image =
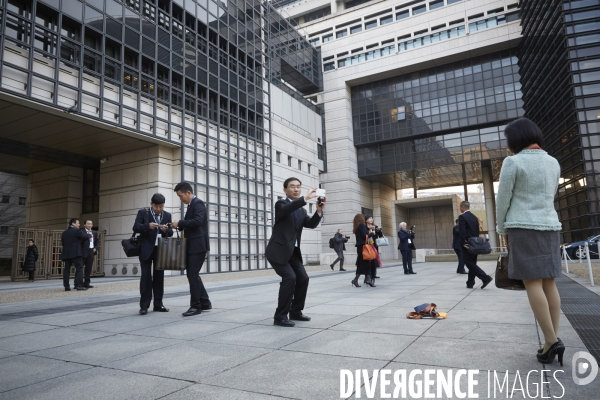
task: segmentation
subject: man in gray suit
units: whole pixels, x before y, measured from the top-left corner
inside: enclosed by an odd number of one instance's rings
[[[338,257],[330,266],[333,271],[335,265],[339,260],[340,264],[340,271],[346,271],[343,267],[344,261],[344,253],[342,252],[346,250],[345,245],[349,238],[343,236],[342,228],[338,230],[333,239],[334,243],[334,249]]]

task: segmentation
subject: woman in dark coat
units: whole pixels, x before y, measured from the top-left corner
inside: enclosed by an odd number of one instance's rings
[[[27,251],[23,265],[22,270],[29,273],[28,282],[34,282],[35,272],[36,266],[35,265],[39,257],[38,250],[32,239],[29,239],[28,242]]]
[[[353,221],[353,233],[355,234],[357,251],[357,258],[356,265],[357,267],[355,279],[350,282],[355,286],[359,288],[358,279],[360,275],[365,275],[366,279],[366,284],[372,287],[375,287],[371,279],[370,273],[371,275],[370,261],[363,260],[362,255],[363,246],[366,244],[366,238],[369,233],[365,221],[364,215],[360,214],[356,214]]]
[[[365,219],[367,227],[369,231],[369,238],[373,240],[373,244],[378,254],[379,254],[379,248],[375,240],[384,236],[380,227],[373,224],[373,217],[369,215],[365,215]],[[377,259],[370,261],[371,265],[371,277],[374,283],[376,278],[378,279],[377,273],[377,269],[379,266]]]

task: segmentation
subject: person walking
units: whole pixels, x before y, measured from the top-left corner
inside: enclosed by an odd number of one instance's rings
[[[412,260],[413,258],[412,251],[414,247],[413,241],[415,236],[414,232],[412,230],[408,230],[406,222],[401,222],[399,225],[399,229],[398,233],[399,241],[398,249],[402,255],[404,274],[417,274],[413,271],[412,264]]]
[[[561,367],[563,363],[563,355],[566,347],[558,336],[561,308],[560,296],[554,280],[562,275],[559,232],[561,228],[554,202],[560,179],[560,166],[557,160],[542,150],[543,142],[543,134],[533,122],[525,118],[520,118],[507,125],[505,129],[505,136],[508,147],[514,154],[504,160],[501,170],[496,202],[497,233],[504,235],[509,252],[508,274],[509,278],[523,280],[530,305],[536,319],[544,335],[544,345],[542,351],[538,350],[537,358],[539,362],[546,364],[552,363],[557,354]]]
[[[340,264],[340,271],[347,271],[343,268],[344,260],[344,253],[343,253],[346,249],[345,244],[349,239],[343,235],[342,229],[338,229],[337,233],[335,234],[333,239],[334,241],[334,250],[338,256],[338,257],[330,266],[333,271],[335,265],[339,260]]]
[[[182,314],[185,317],[199,314],[203,311],[212,310],[212,304],[205,288],[199,274],[205,260],[207,252],[210,250],[208,224],[208,214],[204,202],[194,195],[192,186],[186,182],[181,182],[175,186],[174,190],[179,198],[184,204],[188,205],[184,220],[176,220],[172,222],[171,227],[182,230],[187,241],[186,265],[187,277],[190,289],[190,308]]]
[[[29,239],[28,242],[26,253],[23,264],[22,269],[23,271],[28,272],[28,282],[34,282],[35,275],[36,265],[39,255],[37,247],[35,244],[33,239]]]
[[[356,263],[357,269],[355,278],[350,282],[356,287],[361,287],[358,283],[358,279],[360,275],[365,275],[365,283],[373,288],[375,286],[371,279],[371,266],[369,260],[364,260],[362,255],[363,247],[368,244],[368,239],[369,231],[366,225],[364,214],[356,214],[353,221],[353,233],[355,234],[357,253],[357,258]]]
[[[88,237],[80,228],[80,222],[76,217],[69,220],[69,227],[61,234],[62,250],[60,254],[60,260],[64,261],[63,270],[63,283],[66,292],[71,290],[69,282],[71,268],[74,264],[76,270],[74,281],[74,288],[79,291],[88,289],[84,287],[83,270],[83,262],[81,248],[83,243],[88,242]]]
[[[164,285],[164,270],[157,270],[156,266],[158,254],[158,243],[161,237],[172,237],[173,231],[169,225],[171,222],[171,214],[165,211],[164,212],[165,198],[161,193],[155,193],[150,200],[150,208],[143,208],[138,211],[133,227],[133,231],[140,234],[141,248],[139,259],[141,268],[140,291],[140,315],[146,315],[150,306],[151,302],[154,296],[154,304],[153,311],[158,312],[168,312],[169,310],[163,305]]]
[[[304,266],[300,249],[302,233],[304,228],[315,229],[321,221],[326,200],[324,197],[319,199],[316,210],[312,216],[308,216],[305,207],[307,201],[316,197],[317,188],[311,188],[305,196],[301,196],[302,184],[300,180],[294,177],[284,180],[283,189],[287,199],[278,200],[275,204],[275,223],[266,249],[265,256],[275,271],[282,279],[279,290],[278,304],[274,316],[274,325],[285,327],[291,327],[295,326],[294,320],[299,321],[310,321],[311,318],[303,314],[309,279]]]
[[[365,219],[366,225],[369,231],[369,238],[370,242],[374,247],[379,258],[379,247],[376,242],[376,239],[384,236],[380,227],[374,224],[374,220],[372,216],[368,215],[365,215]],[[379,279],[379,276],[377,276],[377,268],[379,267],[379,263],[378,259],[370,260],[371,271],[370,275],[372,279],[373,283],[375,283],[375,279]]]
[[[453,240],[452,247],[458,258],[458,262],[457,271],[458,274],[467,274],[464,268],[464,263],[463,248],[461,244],[461,240],[459,224],[459,220],[457,218],[455,221],[455,225],[453,228]]]
[[[466,267],[468,270],[468,279],[466,283],[468,289],[473,289],[475,282],[475,277],[479,278],[483,283],[480,289],[483,289],[494,279],[485,273],[477,264],[477,254],[471,254],[468,250],[469,247],[467,239],[471,237],[479,237],[480,229],[479,219],[475,215],[470,212],[470,204],[467,200],[460,203],[460,210],[462,214],[459,217],[459,227],[461,238],[461,242],[463,246],[463,255]]]
[[[92,230],[93,225],[93,221],[89,220],[84,220],[84,227],[82,230],[86,235],[89,241],[82,242],[82,256],[84,267],[84,287],[89,289],[94,287],[91,284],[91,274],[93,263],[95,258],[98,253],[99,247],[99,242],[98,235],[97,231]]]

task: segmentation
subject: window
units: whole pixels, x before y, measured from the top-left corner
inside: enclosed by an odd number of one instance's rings
[[[372,216],[373,214],[373,210],[371,209],[366,208],[362,207],[361,208],[361,213],[364,215],[368,215]]]
[[[8,227],[6,226],[0,226],[0,235],[8,235]]]
[[[307,167],[308,174],[311,174],[311,164],[308,164]]]
[[[356,25],[358,26],[351,27],[350,30],[350,34],[353,34],[358,33],[362,31],[362,25]]]
[[[337,39],[344,37],[348,35],[347,29],[339,31],[336,32],[336,38],[339,38]]]
[[[331,63],[324,64],[324,71],[330,71],[335,69],[335,63],[333,62],[329,62]]]
[[[405,10],[396,14],[396,20],[399,20],[407,18],[410,16],[410,12],[409,10]]]
[[[99,199],[100,177],[100,170],[99,166],[93,169],[84,169],[83,174],[84,174],[83,185],[82,208],[82,213],[91,213],[99,211]]]
[[[302,161],[300,160],[298,160],[298,170],[300,170],[301,172],[302,168]]]
[[[312,40],[311,39],[309,43],[314,46],[318,46],[320,42],[320,39],[318,38]]]
[[[396,111],[397,111],[397,121],[401,121],[406,119],[406,107],[404,106],[400,106],[402,107],[398,107]]]
[[[377,26],[377,20],[372,20],[374,21],[369,21],[365,23],[365,30],[366,30],[378,27]]]
[[[280,163],[281,161],[281,152],[276,152],[276,162]]]
[[[26,203],[26,198],[24,197],[19,197],[19,205],[25,205]]]
[[[393,22],[393,16],[391,15],[384,17],[380,19],[380,25],[384,25]]]
[[[10,200],[10,196],[8,195],[2,195],[0,203],[4,204],[8,204]]]
[[[448,5],[460,2],[461,1],[463,0],[447,0],[447,3]]]
[[[292,157],[290,156],[288,156],[288,166],[291,167],[292,165]]]
[[[423,6],[414,7],[412,10],[413,15],[417,15],[423,13],[427,11],[426,6],[427,5],[421,5]]]
[[[437,0],[429,3],[429,9],[432,10],[439,8],[444,6],[444,0]]]
[[[327,34],[329,35],[324,35],[322,38],[322,42],[325,43],[329,41],[333,40],[333,34]]]

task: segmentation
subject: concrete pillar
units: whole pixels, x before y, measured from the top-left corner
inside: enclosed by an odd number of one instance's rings
[[[80,218],[82,209],[83,181],[83,168],[65,166],[35,173],[29,174],[26,217],[26,226],[32,228],[57,229],[66,229],[70,218]]]
[[[388,186],[378,182],[372,183],[373,203],[373,216],[375,224],[382,227],[384,235],[386,235],[391,243],[393,243],[393,238],[395,235],[395,229],[393,225],[393,217],[395,213],[394,207],[395,193],[394,189]],[[389,246],[380,248],[380,253],[383,260],[397,259],[397,253],[391,245]]]
[[[345,10],[345,5],[343,1],[344,0],[331,0],[331,13],[334,14]]]
[[[106,231],[104,247],[104,269],[107,276],[140,276],[139,258],[127,258],[122,249],[121,240],[131,237],[135,217],[139,209],[150,206],[150,200],[153,194],[160,193],[164,195],[166,199],[165,210],[173,214],[173,219],[181,219],[180,205],[181,203],[173,191],[175,184],[180,181],[180,149],[160,146],[155,146],[143,149],[111,156],[101,165],[100,178],[100,208],[98,222],[99,229]]]
[[[495,208],[495,196],[493,182],[493,174],[490,166],[482,166],[482,175],[484,191],[485,205],[487,221],[488,235],[491,247],[498,247],[498,244],[496,231]]]

